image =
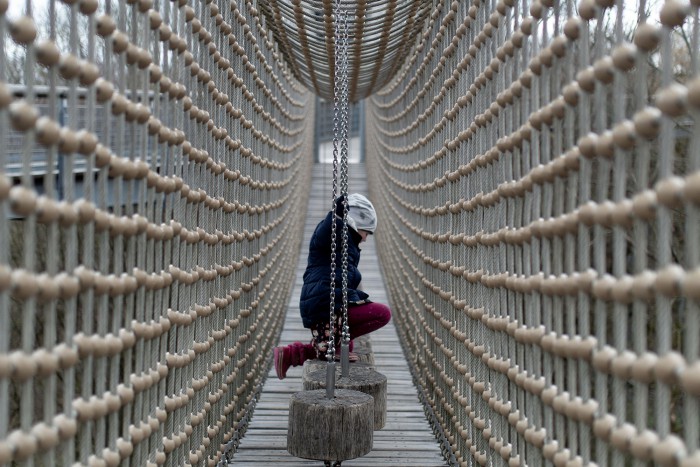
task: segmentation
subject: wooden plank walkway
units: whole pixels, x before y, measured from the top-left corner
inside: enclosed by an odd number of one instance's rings
[[[387,422],[385,428],[374,433],[373,450],[364,457],[343,462],[343,466],[353,467],[372,466],[434,467],[447,465],[442,457],[439,446],[427,422],[398,339],[395,326],[391,323],[370,336],[377,370],[386,375],[388,382],[388,402]],[[265,383],[261,397],[247,431],[230,465],[237,466],[275,465],[292,466],[323,466],[323,461],[310,461],[292,457],[286,449],[289,397],[302,389],[302,367],[290,368],[286,380],[279,381],[272,367]],[[296,341],[306,342],[310,340],[310,332],[302,326],[298,306],[303,274],[308,253],[308,242],[316,225],[328,210],[332,179],[331,166],[317,164],[314,168],[312,191],[303,244],[296,275],[295,286],[291,297],[280,343],[286,344]],[[363,246],[360,268],[363,275],[363,287],[374,301],[388,303],[377,259],[374,241],[370,238]],[[350,168],[349,191],[367,193],[364,164],[352,164]]]

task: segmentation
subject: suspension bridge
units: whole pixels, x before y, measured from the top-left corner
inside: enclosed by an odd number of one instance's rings
[[[346,465],[634,466],[691,467],[700,465],[700,5],[697,0],[471,0],[467,1],[193,0],[0,0],[0,466],[243,465],[278,462],[290,465],[321,465],[289,456],[285,442],[287,394],[302,390],[300,367],[280,383],[271,369],[273,348],[282,341],[311,338],[298,322],[298,272],[304,265],[310,228],[331,205],[329,165],[315,163],[316,99],[338,100],[336,79],[345,79],[344,99],[363,102],[363,164],[350,164],[351,189],[364,191],[377,208],[379,226],[362,259],[368,271],[363,286],[392,306],[392,324],[370,337],[376,368],[388,377],[387,426],[375,432],[373,450]],[[346,55],[339,59],[334,42],[338,10],[347,16]]]

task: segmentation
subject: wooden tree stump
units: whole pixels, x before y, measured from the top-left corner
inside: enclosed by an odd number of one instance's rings
[[[294,393],[290,399],[287,441],[287,450],[291,455],[302,458],[329,461],[342,461],[359,457],[370,452],[373,444],[374,412],[374,403],[371,396],[360,392],[344,389],[336,389],[334,399],[327,399],[325,389]]]
[[[302,376],[302,382],[306,379],[308,374],[312,372],[321,370],[325,371],[327,363],[325,360],[319,360],[315,359],[313,360],[306,360],[303,365]],[[376,370],[376,366],[372,363],[360,362],[350,363],[350,369],[354,366],[361,366],[367,369]],[[340,362],[336,362],[336,371],[338,372],[341,367]],[[325,386],[325,379],[323,382]]]
[[[361,392],[372,396],[374,403],[374,429],[378,430],[383,428],[386,422],[387,396],[387,380],[385,376],[374,369],[374,365],[365,364],[357,362],[350,364],[349,378],[341,377],[341,366],[336,364],[336,388],[347,389]],[[326,389],[326,363],[321,361],[305,363],[302,379],[304,390]]]

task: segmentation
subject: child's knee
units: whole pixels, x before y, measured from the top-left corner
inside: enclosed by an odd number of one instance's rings
[[[382,324],[383,327],[385,325],[390,321],[391,317],[391,312],[390,308],[386,305],[382,304],[376,304],[379,305],[379,306],[377,310],[377,316],[379,320]]]

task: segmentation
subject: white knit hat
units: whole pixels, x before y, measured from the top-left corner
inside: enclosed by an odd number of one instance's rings
[[[376,212],[371,202],[364,196],[357,193],[353,193],[348,196],[348,204],[349,208],[348,215],[348,224],[357,231],[360,230],[364,230],[372,233],[375,231],[377,224]]]

